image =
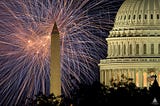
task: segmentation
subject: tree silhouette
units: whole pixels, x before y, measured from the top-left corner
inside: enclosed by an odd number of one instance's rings
[[[146,87],[142,88],[137,87],[133,81],[133,79],[132,78],[128,78],[122,75],[123,79],[119,81],[115,81],[113,80],[111,81],[112,85],[111,87],[107,86],[104,85],[99,82],[95,82],[91,85],[83,84],[79,84],[79,89],[74,89],[72,92],[72,97],[70,98],[65,97],[61,96],[57,97],[53,94],[51,94],[48,96],[45,95],[40,92],[37,96],[36,94],[36,98],[37,99],[33,100],[32,105],[41,106],[108,106],[121,105],[125,106],[134,105],[146,105],[153,106],[152,102],[156,97],[156,99],[160,104],[160,89],[156,77],[157,79],[157,75],[151,77],[155,77],[155,79],[153,83],[148,90]]]
[[[29,103],[33,106],[60,106],[61,101],[61,97],[56,97],[52,92],[51,94],[47,96],[41,92],[39,92],[36,96],[35,94],[36,99],[30,99],[31,103]]]

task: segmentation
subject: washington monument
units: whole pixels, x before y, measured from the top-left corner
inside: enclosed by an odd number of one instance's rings
[[[50,73],[50,93],[54,93],[56,96],[61,95],[61,76],[60,72],[61,74],[60,69],[60,38],[58,29],[56,24],[55,22],[53,29],[52,28],[51,39],[51,58]]]

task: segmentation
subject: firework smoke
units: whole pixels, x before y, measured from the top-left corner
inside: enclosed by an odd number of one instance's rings
[[[47,95],[51,92],[49,92],[50,64],[50,51],[51,33],[55,20],[56,22],[60,33],[61,47],[61,55],[62,91],[65,96],[70,97],[73,88],[78,88],[78,84],[83,83],[91,84],[95,81],[99,80],[99,75],[98,66],[99,60],[106,57],[106,44],[105,39],[107,36],[107,31],[111,29],[113,22],[114,15],[117,8],[112,6],[111,3],[116,3],[116,1],[104,0],[1,0],[0,3],[0,105],[14,105],[27,104],[27,97],[32,98],[40,91]]]

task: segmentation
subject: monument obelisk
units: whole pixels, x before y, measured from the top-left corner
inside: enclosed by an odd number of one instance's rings
[[[61,79],[60,64],[60,39],[59,32],[57,26],[57,24],[55,23],[52,30],[51,37],[51,57],[50,72],[50,93],[53,93],[57,96],[61,95]]]

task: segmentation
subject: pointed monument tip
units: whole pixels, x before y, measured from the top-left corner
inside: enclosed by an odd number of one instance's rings
[[[52,31],[51,35],[52,34],[59,34],[59,33],[56,22],[55,21]]]

